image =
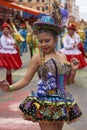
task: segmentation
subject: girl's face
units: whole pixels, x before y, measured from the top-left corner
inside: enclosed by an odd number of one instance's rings
[[[3,28],[3,34],[7,36],[10,32],[11,31],[7,28]]]
[[[70,29],[69,28],[68,33],[71,37],[72,35],[73,37],[73,35],[75,31]]]
[[[53,51],[55,51],[55,45],[56,41],[51,33],[43,32],[39,34],[38,33],[38,38],[40,47],[43,51],[45,53],[49,53]]]

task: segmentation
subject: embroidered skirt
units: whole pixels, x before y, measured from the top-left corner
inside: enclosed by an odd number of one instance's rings
[[[77,104],[74,100],[70,101],[65,99],[62,99],[58,97],[45,97],[40,99],[36,97],[28,96],[19,106],[19,108],[24,118],[24,119],[35,122],[51,122],[64,121],[68,123],[70,123],[77,120],[82,114],[78,105]]]

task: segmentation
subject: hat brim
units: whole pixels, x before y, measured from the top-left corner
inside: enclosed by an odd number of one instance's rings
[[[8,26],[2,26],[1,28],[3,31],[4,28],[8,28],[10,31],[10,27]]]
[[[76,29],[77,28],[68,27],[68,30],[72,30],[75,31]]]
[[[58,35],[62,33],[62,27],[59,26],[55,24],[51,24],[44,22],[46,23],[41,22],[37,22],[33,24],[34,30],[38,31],[38,30],[42,29],[51,30],[57,33]]]

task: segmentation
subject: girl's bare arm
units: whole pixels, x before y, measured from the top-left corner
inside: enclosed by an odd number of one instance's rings
[[[37,55],[33,56],[34,57],[30,60],[27,71],[24,77],[17,82],[13,84],[10,86],[5,83],[5,82],[1,84],[0,83],[0,88],[1,86],[2,90],[7,91],[11,91],[11,86],[13,88],[12,91],[18,90],[25,87],[25,86],[29,84],[33,77],[35,73],[35,71],[36,73],[40,64],[40,57],[37,53]]]

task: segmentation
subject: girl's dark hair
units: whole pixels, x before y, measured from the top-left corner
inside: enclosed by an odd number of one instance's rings
[[[37,31],[37,35],[43,32],[48,33],[49,33],[53,36],[54,40],[58,35],[57,33],[51,30],[43,29],[41,29]]]

